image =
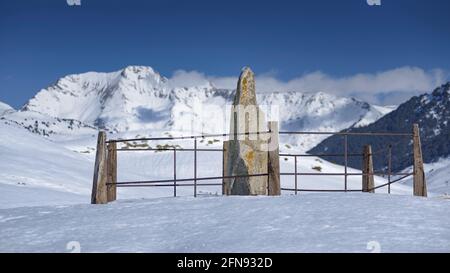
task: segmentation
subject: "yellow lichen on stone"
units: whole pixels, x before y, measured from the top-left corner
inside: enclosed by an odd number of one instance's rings
[[[247,96],[248,91],[247,78],[248,77],[244,77],[242,81],[242,94],[243,96]]]
[[[251,169],[253,168],[253,164],[255,157],[255,152],[252,150],[248,151],[245,155],[245,160],[246,158],[245,162],[250,166],[247,166]]]

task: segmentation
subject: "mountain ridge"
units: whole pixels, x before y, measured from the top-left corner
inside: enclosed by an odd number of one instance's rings
[[[412,132],[412,127],[414,123],[419,124],[421,136],[423,158],[425,163],[432,163],[450,156],[450,145],[448,141],[450,138],[450,125],[448,121],[450,120],[450,81],[433,90],[432,92],[413,97],[401,105],[395,110],[386,115],[370,125],[357,128],[352,128],[347,131],[354,132],[382,132],[386,131],[391,132]],[[392,148],[393,150],[392,162],[394,170],[402,170],[412,165],[412,147],[411,141],[403,141],[389,137],[380,138],[378,137],[367,137],[363,140],[354,138],[349,145],[349,152],[361,152],[363,144],[371,144],[374,151],[385,149],[389,143],[394,144]],[[338,137],[334,136],[326,139],[315,147],[309,151],[312,153],[338,153],[342,152],[342,144]],[[374,168],[387,170],[387,162],[386,158],[379,157],[374,159]],[[349,166],[356,167],[361,167],[360,163],[357,159],[349,158]],[[327,158],[327,160],[340,164],[342,164],[344,160]]]
[[[117,133],[126,131],[153,130],[194,131],[198,133],[223,133],[229,130],[227,114],[236,90],[216,88],[211,81],[198,86],[190,86],[179,83],[175,84],[152,68],[145,66],[128,66],[123,69],[112,72],[89,72],[64,76],[48,87],[42,89],[21,108],[17,114],[10,115],[9,118],[28,125],[24,120],[27,113],[38,113],[47,117],[67,120],[80,121],[80,127],[94,127]],[[277,92],[257,94],[259,104],[267,106],[267,115],[271,107],[279,106],[279,116],[273,119],[280,120],[281,128],[287,130],[318,131],[340,130],[350,127],[364,126],[376,120],[392,109],[372,105],[354,98],[344,98],[322,92]],[[306,136],[298,139],[290,138],[293,145],[301,145],[304,149],[311,148],[321,140],[321,136]],[[188,128],[194,119],[197,123],[194,128]],[[219,117],[210,114],[215,112]],[[53,131],[57,133],[57,127]]]

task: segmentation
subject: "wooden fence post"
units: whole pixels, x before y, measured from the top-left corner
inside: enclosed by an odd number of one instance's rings
[[[228,157],[229,141],[223,141],[223,171],[222,176],[226,176],[226,175],[228,172]],[[225,195],[229,195],[230,193],[229,185],[230,181],[230,179],[223,178],[222,185],[222,194]]]
[[[365,145],[363,151],[363,165],[362,169],[363,171],[362,184],[362,188],[363,192],[366,192],[375,193],[374,186],[373,165],[373,161],[372,150],[371,145]]]
[[[106,138],[106,134],[104,131],[100,131],[98,135],[96,156],[95,163],[93,180],[93,184],[91,198],[91,204],[107,204],[107,192],[106,188],[107,174],[107,162]]]
[[[117,180],[117,146],[115,142],[113,142],[108,144],[107,149],[108,147],[107,164],[107,202],[115,201],[117,197],[117,184],[116,186]]]
[[[270,132],[270,136],[268,148],[268,169],[269,177],[268,194],[272,196],[276,196],[281,195],[280,176],[279,150],[279,135],[278,122],[268,121],[268,127]]]
[[[424,170],[422,153],[421,146],[420,136],[420,132],[418,124],[413,124],[413,151],[414,159],[413,176],[414,174],[413,180],[414,196],[418,196],[427,197],[427,189]]]

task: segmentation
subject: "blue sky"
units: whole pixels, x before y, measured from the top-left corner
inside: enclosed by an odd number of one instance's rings
[[[343,95],[352,95],[382,104],[397,103],[409,95],[426,91],[448,78],[450,69],[450,0],[381,0],[381,6],[368,6],[365,0],[255,1],[211,0],[173,1],[132,0],[120,1],[81,0],[81,6],[68,6],[66,0],[14,1],[0,0],[0,100],[18,108],[40,89],[46,87],[64,75],[89,71],[116,71],[128,65],[149,65],[165,76],[180,79],[188,78],[192,80],[214,79],[228,87],[243,65],[249,65],[260,76],[262,89],[270,87],[281,90],[301,88],[307,91],[325,91]]]

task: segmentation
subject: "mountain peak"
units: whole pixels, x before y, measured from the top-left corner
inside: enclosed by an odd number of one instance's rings
[[[432,93],[433,96],[445,94],[444,93],[450,94],[450,82],[448,82],[435,89]]]
[[[143,74],[156,74],[155,70],[151,67],[149,66],[131,65],[126,67],[125,68],[121,70],[126,73]]]
[[[168,80],[164,77],[163,77],[156,71],[151,67],[147,66],[140,66],[135,65],[131,66],[128,66],[121,70],[121,76],[128,79],[139,79],[137,80],[146,79],[155,79],[158,81],[166,82]]]
[[[450,100],[450,82],[447,83],[442,85],[433,90],[431,93],[423,94],[419,96],[418,97],[419,102],[422,106],[438,104],[442,104],[443,102],[448,101]],[[414,100],[416,97],[415,97],[410,100]]]

